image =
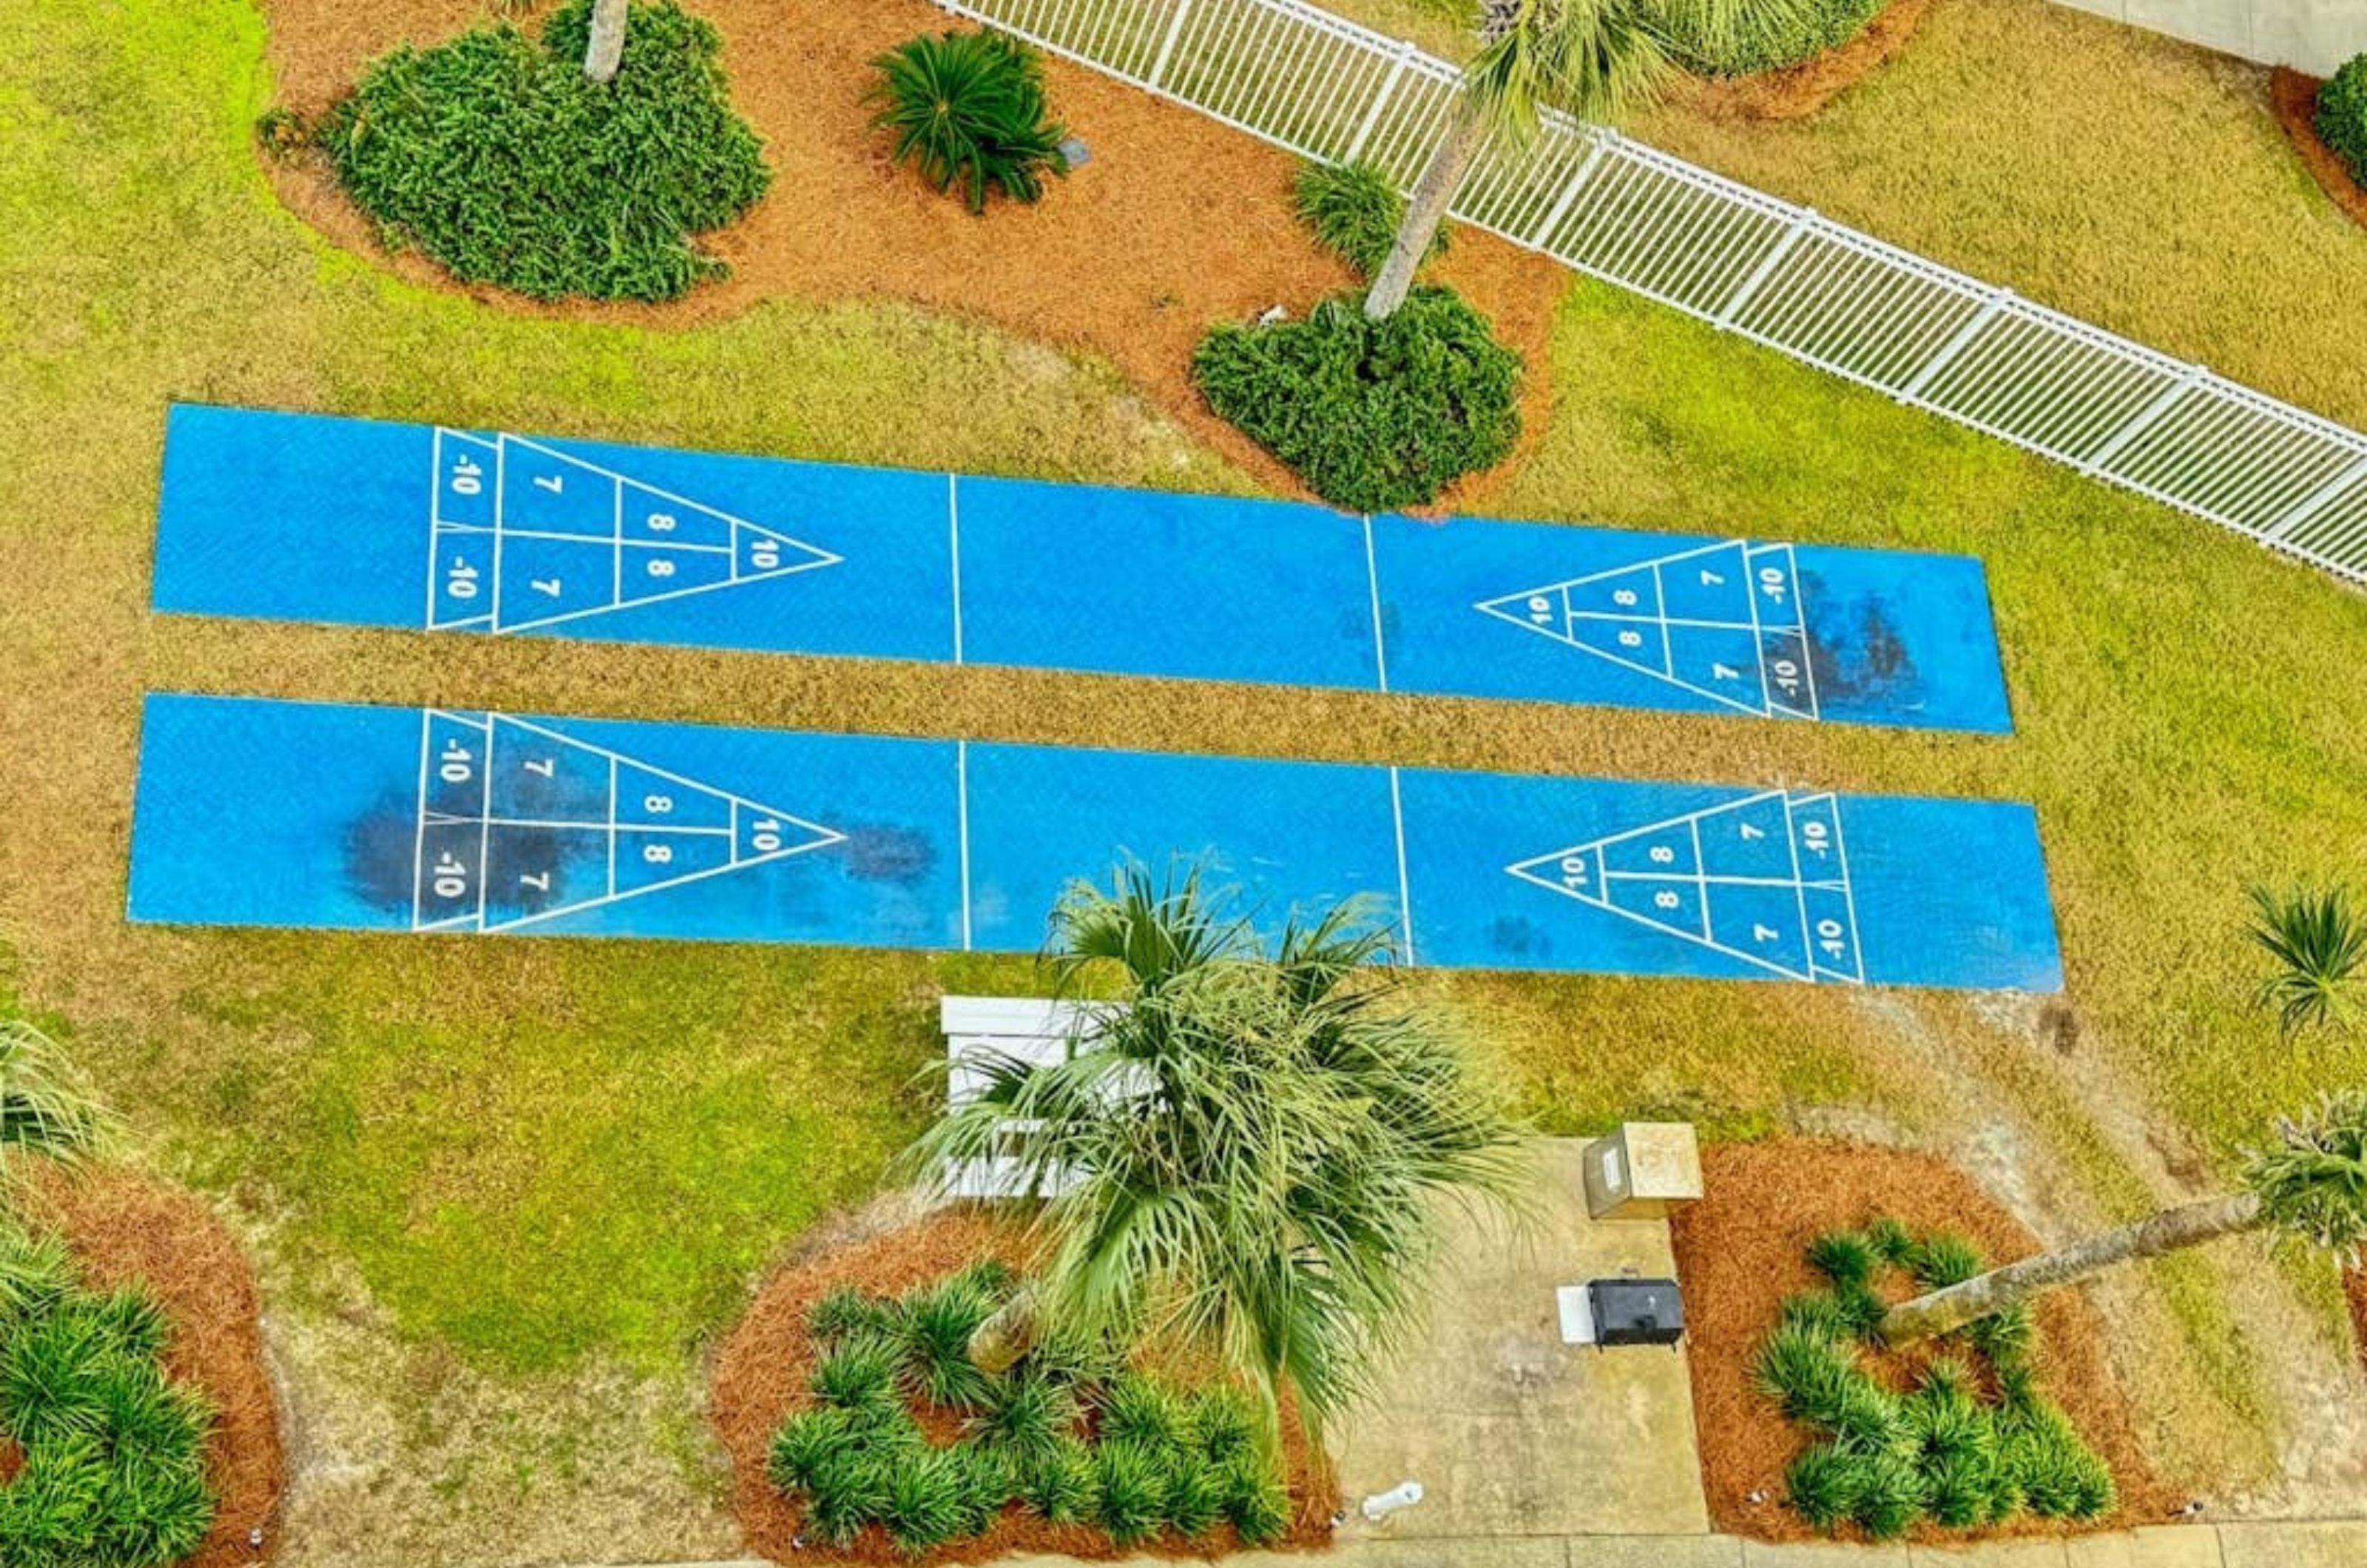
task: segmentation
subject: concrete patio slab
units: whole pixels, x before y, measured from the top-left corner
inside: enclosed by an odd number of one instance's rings
[[[1395,1364],[1382,1397],[1348,1424],[1338,1458],[1348,1506],[1411,1479],[1423,1484],[1425,1499],[1365,1533],[1367,1540],[1493,1536],[1706,1535],[1709,1528],[1698,1468],[1689,1380],[1682,1348],[1593,1348],[1562,1342],[1556,1288],[1629,1271],[1649,1278],[1674,1273],[1664,1221],[1595,1222],[1585,1213],[1579,1140],[1549,1140],[1541,1156],[1535,1216],[1520,1232],[1458,1220],[1426,1328]]]
[[[2068,1538],[2065,1543],[2070,1568],[2224,1568],[2217,1531],[2207,1526],[2155,1526],[2131,1531]]]

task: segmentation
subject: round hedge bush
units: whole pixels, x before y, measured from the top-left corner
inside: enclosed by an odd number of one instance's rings
[[[539,41],[507,25],[479,28],[429,50],[403,46],[373,62],[355,90],[326,115],[316,136],[348,194],[395,242],[413,243],[463,282],[497,284],[538,299],[673,299],[726,267],[697,249],[689,236],[730,223],[765,190],[770,179],[755,135],[726,99],[716,30],[669,1],[631,7],[622,62],[612,83],[595,85],[582,72],[592,0],[572,0],[553,13]]]
[[[1670,7],[1664,19],[1670,52],[1676,62],[1697,74],[1717,77],[1749,75],[1797,64],[1854,38],[1890,0],[1799,0],[1772,16],[1757,8],[1748,8],[1730,37],[1718,38],[1704,26],[1698,13],[1686,6]]]
[[[2367,183],[2367,52],[2348,59],[2321,88],[2317,96],[2314,126],[2320,139],[2342,160],[2354,177]]]
[[[1203,338],[1193,361],[1195,381],[1215,412],[1274,453],[1323,499],[1350,511],[1376,512],[1428,503],[1453,479],[1503,460],[1519,434],[1520,355],[1494,340],[1487,319],[1450,288],[1428,287],[1414,289],[1400,308],[1381,321],[1366,319],[1355,294],[1328,299],[1305,320],[1258,327],[1222,323]]]

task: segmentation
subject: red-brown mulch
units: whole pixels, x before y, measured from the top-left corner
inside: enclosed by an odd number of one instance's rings
[[[1915,32],[1932,0],[1894,0],[1851,39],[1795,65],[1743,77],[1697,80],[1687,101],[1708,114],[1722,118],[1778,120],[1807,118],[1903,51]]]
[[[2367,1269],[2354,1268],[2344,1269],[2341,1278],[2354,1338],[2354,1348],[2363,1369],[2367,1369]]]
[[[989,1256],[1017,1265],[1027,1252],[1023,1230],[975,1210],[946,1210],[889,1232],[819,1247],[794,1257],[764,1280],[749,1310],[722,1345],[715,1366],[711,1416],[731,1462],[733,1507],[751,1548],[780,1562],[878,1564],[974,1562],[1016,1553],[1054,1553],[1095,1560],[1142,1554],[1197,1558],[1241,1549],[1228,1526],[1191,1547],[1161,1538],[1135,1548],[1118,1549],[1096,1530],[1050,1524],[1013,1508],[985,1535],[912,1559],[900,1557],[879,1528],[869,1527],[852,1548],[841,1551],[816,1540],[796,1547],[802,1509],[773,1487],[765,1471],[770,1440],[787,1416],[813,1403],[805,1389],[814,1357],[804,1325],[809,1308],[831,1288],[846,1283],[879,1296],[900,1294]],[[1337,1494],[1328,1465],[1310,1474],[1308,1451],[1287,1422],[1285,1458],[1296,1512],[1282,1550],[1328,1546]],[[932,1413],[922,1420],[933,1440],[950,1440],[959,1429],[952,1417]]]
[[[74,1180],[53,1179],[42,1183],[36,1219],[54,1223],[63,1235],[86,1285],[102,1291],[131,1283],[145,1287],[164,1308],[172,1326],[164,1359],[171,1380],[202,1390],[217,1413],[206,1449],[208,1477],[219,1501],[214,1523],[200,1549],[176,1568],[243,1568],[266,1561],[277,1550],[286,1467],[276,1401],[264,1359],[259,1294],[252,1264],[239,1243],[198,1198],[126,1170],[108,1168]],[[259,1530],[261,1548],[247,1544]]]
[[[2011,1261],[2041,1249],[2031,1233],[1959,1169],[1931,1156],[1866,1145],[1804,1140],[1713,1145],[1704,1149],[1704,1198],[1678,1211],[1671,1225],[1679,1275],[1685,1286],[1690,1363],[1704,1478],[1712,1519],[1718,1529],[1770,1540],[1815,1540],[1818,1533],[1783,1505],[1785,1467],[1812,1438],[1753,1388],[1750,1365],[1758,1343],[1775,1324],[1781,1299],[1821,1283],[1806,1262],[1805,1249],[1815,1237],[1888,1214],[1917,1231],[1947,1228],[1971,1238],[1994,1263]],[[2041,1384],[2108,1464],[2118,1484],[2120,1505],[2112,1516],[2082,1529],[2159,1522],[2183,1497],[2154,1474],[2105,1355],[2102,1321],[2082,1292],[2062,1289],[2036,1304]],[[1960,1533],[1920,1525],[1908,1539],[1942,1544],[1996,1536],[2066,1534],[2063,1525],[2027,1519],[1992,1530]],[[1903,1379],[1910,1359],[1867,1356],[1878,1377]]]
[[[463,290],[480,300],[538,314],[686,328],[738,313],[768,298],[896,299],[991,322],[1034,340],[1108,359],[1190,433],[1278,490],[1305,493],[1285,468],[1204,406],[1188,376],[1192,348],[1213,321],[1251,319],[1278,302],[1296,315],[1353,281],[1344,267],[1318,250],[1290,212],[1295,158],[1194,111],[1054,57],[1046,61],[1051,110],[1090,146],[1092,158],[1029,208],[997,202],[982,219],[889,161],[863,101],[871,58],[915,33],[945,30],[954,19],[924,0],[687,0],[721,32],[732,102],[761,133],[776,176],[773,190],[733,228],[700,242],[732,264],[733,276],[667,306],[540,305],[486,288]],[[271,64],[282,104],[313,117],[346,90],[370,59],[403,39],[432,44],[483,19],[482,0],[266,0]],[[1524,357],[1523,446],[1542,430],[1552,403],[1548,343],[1553,309],[1569,277],[1555,263],[1467,229],[1435,273],[1465,294]],[[458,288],[418,254],[386,255],[317,155],[268,165],[281,199],[334,240],[426,287]],[[1446,500],[1464,506],[1495,481],[1474,475]]]
[[[2367,189],[2362,187],[2340,156],[2318,136],[2315,124],[2317,95],[2325,80],[2280,65],[2271,74],[2271,96],[2275,114],[2304,166],[2338,208],[2357,222],[2367,225]]]

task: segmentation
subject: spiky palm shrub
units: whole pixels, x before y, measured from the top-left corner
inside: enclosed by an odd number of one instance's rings
[[[990,187],[1025,204],[1041,199],[1045,175],[1067,170],[1059,147],[1066,130],[1048,118],[1041,62],[1029,47],[1003,34],[987,31],[949,31],[940,36],[919,36],[874,59],[878,79],[866,97],[878,105],[871,125],[892,133],[891,156],[912,164],[940,192],[959,186],[972,213],[983,212]]]
[[[1040,1325],[1109,1344],[1158,1335],[1214,1354],[1258,1392],[1273,1427],[1285,1384],[1316,1431],[1361,1393],[1410,1320],[1439,1243],[1442,1202],[1501,1201],[1515,1190],[1524,1134],[1481,1083],[1450,1030],[1405,1003],[1387,967],[1388,939],[1352,905],[1284,928],[1272,946],[1184,871],[1160,880],[1139,867],[1121,872],[1111,888],[1075,884],[1054,910],[1050,972],[1062,995],[1107,968],[1123,978],[1127,1000],[1060,1066],[994,1066],[983,1095],[934,1125],[908,1152],[907,1167],[923,1173],[1012,1148],[1032,1190],[1075,1181],[1039,1211],[1043,1271],[985,1325],[974,1351],[991,1374],[1015,1359]]]
[[[54,1042],[24,1021],[0,1021],[0,1201],[13,1195],[30,1173],[32,1161],[75,1168],[106,1152],[114,1141],[115,1125]]]
[[[2351,903],[2347,889],[2338,886],[2316,892],[2300,891],[2282,896],[2261,886],[2251,889],[2255,918],[2248,934],[2278,965],[2256,990],[2257,1004],[2276,1013],[2281,1031],[2289,1036],[2309,1027],[2350,1021],[2356,1015],[2358,990],[2367,972],[2367,918]]]

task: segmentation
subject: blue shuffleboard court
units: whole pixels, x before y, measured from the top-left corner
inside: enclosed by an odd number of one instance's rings
[[[494,635],[548,636],[1638,707],[1994,732],[2011,728],[1983,569],[1969,558],[1489,521],[1360,517],[1295,503],[889,470],[198,405],[176,405],[167,428],[154,586],[158,610]]]
[[[1363,894],[1400,928],[1405,958],[1435,965],[2052,991],[2061,987],[2060,964],[2033,813],[2022,805],[1632,783],[159,694],[146,706],[129,884],[131,918],[170,923],[688,938],[1024,952],[1041,946],[1048,910],[1063,886],[1129,858],[1158,867],[1181,855],[1208,862],[1271,919]]]

